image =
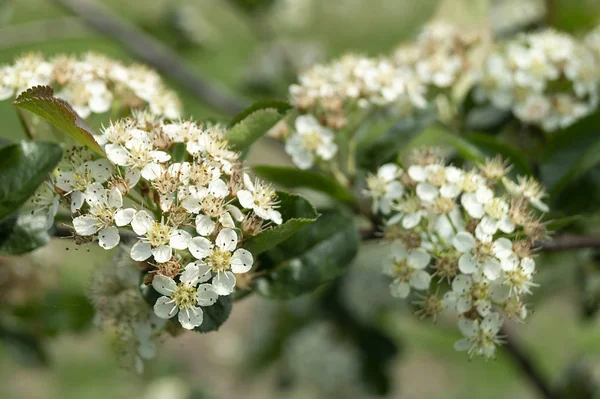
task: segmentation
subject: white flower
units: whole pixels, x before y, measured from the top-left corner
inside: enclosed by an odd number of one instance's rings
[[[458,261],[458,266],[461,272],[467,274],[472,274],[478,271],[482,272],[489,280],[494,280],[499,277],[501,270],[501,264],[495,251],[497,247],[492,240],[491,236],[486,237],[482,240],[475,239],[470,233],[464,231],[456,234],[452,242],[453,246],[462,254]]]
[[[281,214],[275,209],[277,196],[275,191],[272,186],[257,179],[254,184],[252,182],[248,174],[244,173],[243,179],[246,190],[238,190],[237,195],[238,199],[242,207],[248,209],[252,209],[256,215],[265,220],[270,220],[277,224],[282,224],[282,219]]]
[[[319,124],[317,120],[311,115],[302,115],[297,118],[295,123],[296,133],[287,140],[285,147],[286,152],[292,157],[294,163],[301,169],[308,169],[313,165],[316,156],[325,161],[332,159],[337,152],[337,146],[334,142],[334,133],[329,129]]]
[[[173,249],[182,250],[187,249],[191,239],[191,235],[186,231],[161,222],[154,221],[147,211],[142,210],[137,212],[131,221],[131,225],[135,233],[141,236],[131,249],[131,256],[133,260],[139,261],[143,261],[153,256],[156,262],[161,263],[166,262],[171,259],[173,253]]]
[[[510,289],[509,295],[515,295],[519,296],[523,294],[531,294],[530,288],[538,285],[531,281],[533,274],[535,271],[535,261],[531,258],[528,257],[521,260],[518,267],[513,267],[512,269],[505,272],[503,284]]]
[[[50,229],[54,223],[54,218],[58,212],[60,196],[54,191],[54,185],[52,181],[44,181],[37,189],[34,194],[25,205],[25,208],[35,215],[43,215],[46,220],[46,228]]]
[[[77,234],[83,236],[89,236],[98,233],[99,241],[99,245],[105,249],[111,249],[118,245],[120,238],[118,228],[114,226],[122,227],[130,223],[136,210],[130,208],[122,209],[123,203],[122,195],[118,189],[106,190],[97,183],[93,183],[86,192],[86,200],[90,205],[89,213],[73,219],[73,225]]]
[[[155,275],[152,282],[153,288],[163,296],[158,298],[154,306],[155,315],[163,319],[168,319],[179,313],[178,319],[182,327],[191,330],[201,325],[203,320],[203,312],[200,306],[209,306],[215,303],[218,297],[214,287],[210,284],[202,284],[198,285],[200,278],[199,268],[192,263],[187,266],[181,275],[179,284],[172,279],[161,275]]]
[[[496,346],[502,343],[502,340],[497,336],[503,323],[502,319],[498,313],[490,313],[481,320],[477,320],[461,319],[458,324],[459,329],[465,337],[455,343],[454,348],[459,351],[467,351],[469,358],[476,354],[487,358],[491,358],[495,355]]]
[[[140,170],[143,178],[147,180],[154,180],[163,173],[160,164],[170,160],[170,155],[163,151],[159,151],[154,149],[147,132],[137,129],[130,131],[131,138],[123,145],[110,143],[105,145],[105,151],[108,158],[112,163],[121,166],[126,166]]]
[[[489,314],[492,308],[492,301],[500,294],[496,284],[490,281],[480,274],[475,273],[471,276],[467,275],[458,275],[452,282],[452,290],[447,292],[443,298],[443,304],[447,307],[459,313],[464,313],[469,311],[475,307],[481,316],[485,316]]]
[[[397,180],[404,171],[395,164],[390,163],[382,166],[378,169],[377,174],[368,176],[367,181],[367,193],[372,199],[372,211],[376,213],[380,212],[385,215],[389,214],[391,210],[392,202],[402,196],[404,192],[404,188],[401,182]]]
[[[252,268],[253,262],[252,254],[247,250],[240,248],[236,249],[238,242],[238,237],[236,233],[233,229],[225,228],[218,233],[214,246],[207,238],[201,237],[196,237],[191,240],[189,244],[189,249],[191,253],[200,262],[196,262],[204,272],[209,271],[215,274],[212,282],[216,289],[218,295],[228,295],[232,293],[236,283],[236,281],[234,273],[246,273]]]
[[[84,193],[92,183],[104,183],[110,178],[112,171],[112,167],[106,158],[94,161],[89,161],[77,166],[74,170],[61,172],[56,179],[56,186],[67,193],[65,195],[70,195],[71,203],[71,212],[75,212],[80,209],[84,202]]]
[[[81,80],[65,87],[64,89],[57,94],[57,97],[64,99],[70,104],[80,117],[85,119],[92,113],[98,114],[107,112],[111,107],[113,100],[113,94],[107,87],[105,82],[101,80],[92,80],[81,78]]]
[[[408,251],[401,247],[395,245],[392,249],[392,255],[391,259],[384,267],[384,273],[394,279],[390,286],[391,292],[394,297],[405,298],[409,295],[411,287],[417,290],[424,290],[429,287],[431,276],[424,270],[431,260],[431,256],[423,250],[417,249]]]
[[[523,196],[537,209],[543,212],[549,212],[549,207],[541,200],[546,196],[546,192],[540,183],[533,178],[525,176],[518,176],[518,184],[507,178],[502,179],[502,182],[507,192],[516,197]]]

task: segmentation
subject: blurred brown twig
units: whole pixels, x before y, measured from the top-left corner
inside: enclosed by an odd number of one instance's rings
[[[54,0],[61,6],[80,17],[85,23],[107,36],[115,40],[128,49],[131,53],[144,62],[154,67],[158,71],[171,78],[192,93],[203,102],[217,110],[228,115],[235,115],[246,107],[246,101],[238,97],[221,87],[200,76],[187,65],[176,52],[137,28],[126,20],[113,13],[105,7],[89,0]]]

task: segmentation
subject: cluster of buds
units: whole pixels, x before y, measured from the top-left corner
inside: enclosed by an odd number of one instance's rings
[[[469,356],[478,355],[492,357],[501,339],[498,335],[504,316],[519,321],[526,319],[527,309],[524,299],[535,285],[532,280],[535,270],[533,251],[535,243],[545,237],[545,226],[540,220],[541,215],[549,210],[542,200],[545,195],[543,188],[530,177],[519,177],[517,182],[512,181],[507,174],[509,167],[499,158],[491,159],[471,170],[448,166],[432,150],[422,150],[415,153],[405,169],[395,164],[386,164],[367,179],[367,192],[373,201],[373,211],[386,219],[385,236],[392,244],[391,257],[384,267],[384,273],[392,278],[391,292],[394,297],[407,298],[412,291],[418,291],[419,315],[434,318],[445,309],[460,314],[459,327],[466,337],[455,345],[458,350],[468,350]]]
[[[47,60],[41,54],[31,53],[20,57],[13,64],[0,67],[0,100],[9,99],[34,86],[45,85],[53,87],[58,97],[68,102],[83,119],[92,114],[101,114],[114,109],[118,111],[146,108],[154,115],[174,119],[180,117],[181,104],[177,95],[166,87],[161,77],[154,71],[143,65],[137,64],[126,65],[119,61],[111,59],[99,54],[88,53],[79,58],[67,55],[59,55]]]
[[[592,112],[598,106],[598,85],[600,81],[600,74],[598,70],[598,60],[592,51],[569,35],[549,29],[543,31],[522,35],[501,45],[487,57],[479,84],[476,90],[476,98],[480,101],[488,100],[495,106],[502,109],[509,109],[520,120],[528,124],[536,125],[548,132],[567,127]]]
[[[69,151],[52,176],[52,181],[42,187],[32,202],[49,213],[48,219],[56,212],[56,200],[68,205],[73,218],[73,227],[81,242],[97,241],[100,247],[108,250],[117,246],[127,234],[134,237],[129,253],[132,261],[148,263],[155,267],[147,281],[162,295],[155,303],[154,310],[159,318],[168,319],[176,315],[182,327],[192,329],[199,326],[203,319],[202,307],[213,305],[220,296],[231,295],[236,285],[235,274],[248,272],[254,263],[252,253],[240,247],[244,236],[255,235],[270,225],[282,223],[277,196],[271,185],[259,180],[252,180],[243,170],[239,154],[229,149],[225,136],[226,130],[218,125],[200,125],[191,121],[168,122],[147,112],[134,112],[133,116],[113,122],[97,138],[108,158],[97,159],[84,149],[77,147]],[[172,158],[179,148],[181,161]]]
[[[438,113],[441,118],[450,117],[453,110],[449,108],[452,104],[462,100],[476,81],[490,44],[490,36],[479,30],[468,30],[443,22],[434,22],[427,25],[421,32],[416,41],[406,44],[402,44],[395,52],[392,57],[396,65],[408,67],[416,72],[417,79],[427,87],[430,98],[434,99],[438,109]]]

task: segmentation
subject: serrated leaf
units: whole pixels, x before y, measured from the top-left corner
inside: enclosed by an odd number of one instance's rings
[[[94,138],[90,129],[82,118],[80,118],[70,105],[63,100],[54,97],[53,90],[50,86],[36,86],[20,94],[12,104],[29,111],[41,117],[66,134],[70,136],[99,155],[104,156],[103,151]]]
[[[497,154],[501,155],[511,163],[519,174],[525,174],[530,175],[532,172],[526,157],[519,149],[512,147],[500,141],[495,137],[490,135],[478,133],[472,133],[465,135],[465,139],[480,149],[488,155],[493,156]]]
[[[244,152],[257,140],[265,135],[275,124],[281,120],[285,113],[291,106],[285,102],[277,101],[269,101],[265,102],[260,102],[252,106],[244,111],[233,120],[228,131],[225,136],[226,139],[233,150]]]
[[[202,324],[194,329],[195,332],[205,333],[218,330],[221,325],[228,319],[232,309],[232,299],[231,294],[227,296],[220,296],[214,304],[210,306],[202,307],[203,311],[203,320]]]
[[[470,143],[462,137],[449,132],[441,126],[437,125],[432,125],[417,136],[404,148],[404,152],[424,146],[433,146],[448,145],[452,147],[464,158],[473,162],[483,162],[485,159],[485,155],[474,145]]]
[[[42,214],[26,212],[12,218],[8,218],[0,223],[0,254],[17,255],[30,252],[48,243],[50,239],[47,229],[47,218]]]
[[[357,200],[354,194],[345,187],[334,180],[322,174],[291,167],[266,165],[259,165],[252,167],[255,173],[269,181],[286,188],[307,188],[324,193],[335,199],[349,203],[355,203]]]
[[[279,211],[281,212],[284,223],[269,229],[255,236],[251,237],[244,242],[243,247],[256,256],[285,241],[291,237],[297,232],[317,220],[318,214],[310,202],[301,196],[278,191],[278,196],[280,203]]]
[[[62,155],[61,147],[57,144],[48,142],[31,142],[23,141],[18,144],[13,144],[0,149],[0,220],[15,212],[34,193],[37,188],[59,162]]]
[[[265,297],[281,299],[289,299],[311,291],[341,275],[349,266],[357,252],[360,240],[353,215],[339,210],[324,212],[317,221],[296,233],[272,253],[266,253],[265,257],[273,261],[275,257],[284,261],[277,263],[269,270],[267,275],[256,280],[255,285],[256,291]]]

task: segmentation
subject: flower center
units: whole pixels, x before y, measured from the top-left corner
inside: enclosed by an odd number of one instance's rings
[[[301,137],[303,146],[308,150],[312,152],[316,151],[322,144],[323,142],[322,138],[319,132],[315,130],[307,134],[303,134]]]
[[[385,180],[375,175],[370,175],[367,179],[367,186],[370,193],[373,197],[381,197],[386,194],[387,189],[387,185]]]
[[[215,197],[210,194],[203,198],[201,202],[201,206],[202,212],[208,216],[215,218],[220,216],[224,213],[223,200]]]
[[[501,219],[508,211],[508,206],[505,201],[500,198],[493,198],[492,200],[485,204],[484,209],[486,213],[490,216],[495,219]]]
[[[180,310],[193,307],[196,305],[197,301],[196,296],[197,292],[195,287],[183,283],[179,283],[177,289],[173,293],[171,298],[172,298],[176,305]]]
[[[168,244],[170,236],[171,231],[171,227],[163,224],[159,222],[154,221],[150,229],[147,234],[147,238],[152,247],[159,247],[157,246]]]
[[[229,270],[231,266],[231,253],[227,251],[224,251],[218,248],[215,248],[207,260],[207,263],[212,270],[212,271],[216,272]]]
[[[482,242],[478,241],[474,249],[473,254],[477,262],[483,262],[492,257],[494,253],[491,242]]]
[[[394,262],[394,269],[396,278],[400,279],[400,280],[405,282],[409,280],[413,272],[413,270],[405,259],[400,259],[402,260],[395,259]]]
[[[476,300],[487,299],[488,297],[489,292],[489,288],[488,284],[482,283],[474,283],[471,290],[471,294],[472,298]]]

